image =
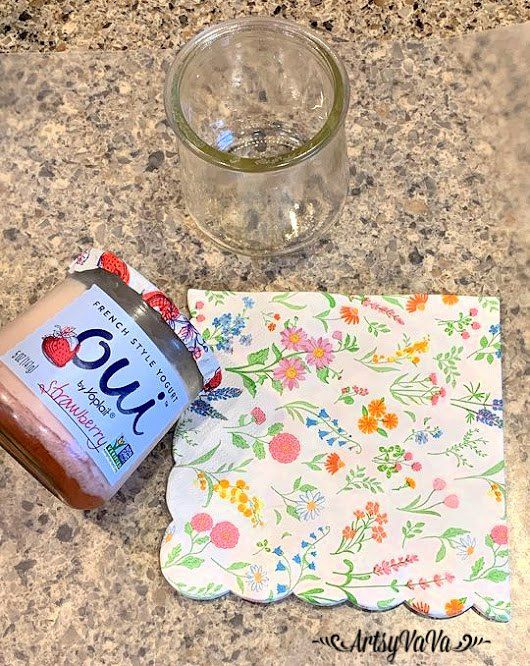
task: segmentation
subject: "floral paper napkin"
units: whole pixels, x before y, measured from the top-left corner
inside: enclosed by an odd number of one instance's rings
[[[471,607],[492,620],[507,621],[510,615],[503,448],[499,308],[497,298],[418,294],[409,296],[350,296],[321,293],[240,293],[191,290],[187,296],[195,325],[217,353],[223,369],[224,384],[194,403],[175,430],[174,465],[169,480],[166,499],[173,518],[161,546],[161,567],[166,578],[179,592],[197,599],[212,599],[230,591],[252,601],[274,601],[292,593],[310,603],[329,606],[346,600],[365,610],[384,610],[404,603],[415,612],[437,618],[457,615]]]

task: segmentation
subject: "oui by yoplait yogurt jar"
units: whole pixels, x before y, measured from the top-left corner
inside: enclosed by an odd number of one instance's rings
[[[68,277],[12,322],[0,330],[0,444],[54,494],[72,507],[87,510],[101,505],[116,492],[199,393],[220,385],[221,374],[218,362],[194,327],[165,294],[114,254],[93,249],[82,254],[71,267]]]

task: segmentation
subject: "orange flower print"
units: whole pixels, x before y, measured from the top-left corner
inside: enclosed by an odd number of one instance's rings
[[[430,606],[426,602],[418,601],[414,601],[410,603],[411,608],[417,612],[421,614],[428,615],[428,614],[430,610]]]
[[[425,305],[428,299],[428,294],[417,294],[410,297],[406,304],[406,308],[409,313],[413,313],[417,311],[422,311],[425,309]]]
[[[377,420],[372,416],[367,415],[363,415],[358,421],[358,426],[359,430],[365,434],[371,434],[377,431],[378,427]]]
[[[372,530],[372,538],[377,542],[381,544],[383,540],[387,535],[384,529],[379,525],[376,525],[371,528]]]
[[[338,472],[341,468],[345,467],[345,464],[338,454],[334,452],[328,455],[325,462],[325,467],[328,472],[332,475]]]
[[[416,482],[413,478],[409,477],[405,477],[405,483],[409,488],[414,489],[416,486]]]
[[[465,597],[460,599],[452,599],[445,604],[445,611],[448,617],[457,615],[463,611],[464,607]]]
[[[376,522],[381,525],[388,523],[388,517],[386,513],[381,513],[376,516]]]
[[[352,539],[355,537],[356,531],[351,526],[347,526],[343,529],[342,534],[345,539]]]
[[[366,513],[370,516],[374,516],[378,514],[379,513],[379,509],[380,507],[378,502],[367,502],[365,509],[366,509]]]
[[[488,492],[490,495],[494,497],[497,502],[501,502],[502,500],[502,494],[500,491],[498,484],[491,482],[490,484],[490,488]]]
[[[396,414],[394,413],[388,413],[383,416],[382,422],[385,427],[389,429],[393,429],[397,427],[398,423],[398,418]]]
[[[377,419],[381,418],[385,414],[386,410],[385,402],[383,398],[377,399],[370,402],[368,406],[368,410],[369,414]]]
[[[340,317],[348,324],[358,324],[359,322],[358,309],[354,307],[350,306],[342,306],[340,309]]]
[[[360,519],[364,517],[365,513],[361,510],[357,510],[354,512],[354,516],[358,519]]]
[[[457,295],[451,294],[445,294],[443,295],[442,296],[442,302],[447,305],[453,305],[457,303],[459,299]]]
[[[425,339],[419,341],[413,344],[413,350],[420,353],[425,353],[428,349],[429,345],[429,341],[426,337]]]

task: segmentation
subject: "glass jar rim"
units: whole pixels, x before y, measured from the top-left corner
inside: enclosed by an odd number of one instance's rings
[[[229,170],[256,173],[274,171],[293,166],[309,158],[322,149],[334,136],[344,121],[349,105],[349,81],[343,64],[333,49],[316,34],[294,22],[263,17],[242,17],[214,25],[195,35],[179,52],[171,64],[166,76],[164,96],[166,115],[170,125],[184,145],[204,160]],[[251,158],[238,156],[219,150],[199,137],[189,124],[181,107],[179,89],[185,71],[196,52],[204,49],[221,38],[253,28],[276,30],[305,40],[308,46],[313,47],[326,64],[333,81],[333,103],[324,123],[317,133],[299,147],[277,156],[260,158]]]

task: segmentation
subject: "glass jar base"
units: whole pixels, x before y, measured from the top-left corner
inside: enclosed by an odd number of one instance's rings
[[[344,207],[344,201],[335,214],[328,220],[318,228],[313,228],[311,235],[304,237],[290,243],[286,239],[286,244],[281,247],[270,248],[260,247],[256,244],[252,246],[247,244],[241,245],[225,240],[213,234],[208,227],[200,223],[196,217],[188,210],[188,214],[199,231],[221,249],[240,255],[261,258],[281,256],[292,254],[305,249],[314,243],[325,234],[340,217]]]

